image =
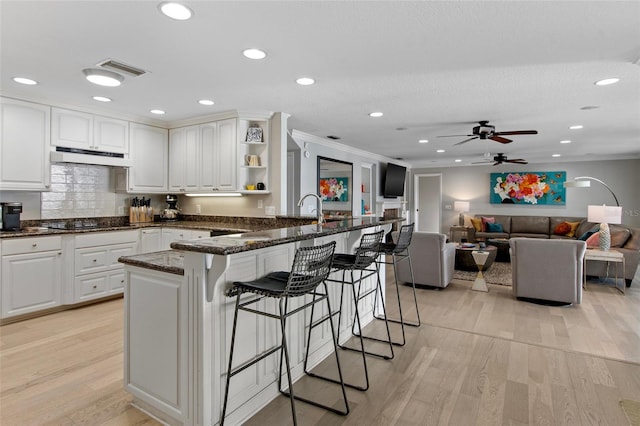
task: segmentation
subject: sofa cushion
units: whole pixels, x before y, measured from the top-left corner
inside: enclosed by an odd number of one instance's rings
[[[570,229],[571,228],[569,232],[567,232],[566,236],[571,237],[575,237],[576,233],[576,231],[580,223],[581,222],[566,222],[570,225]]]
[[[612,225],[610,226],[611,242],[611,247],[623,247],[629,238],[631,234],[630,230],[626,228],[619,227]]]
[[[630,228],[631,237],[628,239],[624,246],[625,249],[634,250],[640,250],[640,229],[636,228]]]
[[[487,222],[486,224],[487,230],[486,228],[486,232],[503,232],[503,228],[502,224],[498,223],[493,223]]]
[[[485,232],[489,232],[487,229],[487,224],[490,223],[495,223],[495,218],[493,217],[483,217],[485,216],[481,217],[482,223],[482,231]]]
[[[548,237],[550,228],[549,227],[549,216],[512,216],[511,221],[511,233],[516,233],[520,234],[524,233],[529,234],[544,234]]]
[[[553,230],[553,234],[558,235],[564,235],[568,234],[571,230],[571,224],[570,226],[568,222],[562,222],[556,226]]]

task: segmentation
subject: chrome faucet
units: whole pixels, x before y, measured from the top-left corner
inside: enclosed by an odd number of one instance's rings
[[[303,202],[307,197],[311,196],[316,198],[317,200],[317,207],[316,211],[317,215],[317,222],[318,224],[322,224],[324,222],[324,218],[322,204],[322,200],[320,196],[314,193],[308,193],[304,195],[303,195],[301,199],[298,201],[297,206],[302,208]]]

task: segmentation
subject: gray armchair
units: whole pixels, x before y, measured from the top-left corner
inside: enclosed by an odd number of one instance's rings
[[[518,298],[527,298],[568,303],[581,303],[582,295],[584,257],[586,249],[586,242],[578,240],[544,239],[526,238],[511,238],[510,243],[512,270],[512,286],[513,294]]]
[[[455,243],[446,243],[446,235],[438,233],[414,232],[409,250],[411,255],[415,282],[416,285],[424,285],[445,288],[451,282],[454,273],[455,253]],[[411,276],[408,262],[403,262],[398,264],[398,277],[400,281],[407,282],[411,282]]]

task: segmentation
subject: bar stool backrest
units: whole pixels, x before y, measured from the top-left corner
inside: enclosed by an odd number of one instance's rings
[[[384,231],[382,230],[375,233],[364,234],[361,239],[359,247],[356,249],[354,266],[359,269],[363,269],[367,267],[375,261],[379,254],[379,248],[384,236]]]
[[[336,241],[332,241],[326,244],[318,246],[298,248],[295,255],[291,271],[288,278],[285,294],[290,297],[302,296],[312,291],[327,278],[331,270],[332,259],[335,249]]]
[[[401,252],[407,249],[411,242],[412,236],[414,229],[414,225],[413,223],[409,225],[403,225],[400,230],[398,237],[398,240],[395,247],[394,252],[397,253]]]

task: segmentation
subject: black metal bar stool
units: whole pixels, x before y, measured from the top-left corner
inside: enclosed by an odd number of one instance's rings
[[[401,324],[402,338],[402,342],[394,342],[395,345],[402,346],[406,343],[405,331],[404,326],[406,325],[415,327],[419,327],[421,324],[419,311],[416,294],[415,281],[413,273],[412,262],[409,249],[414,229],[414,223],[402,226],[398,235],[397,243],[380,243],[380,255],[385,255],[385,260],[380,256],[377,261],[380,265],[393,264],[394,278],[398,305],[399,319],[393,319],[387,318],[385,314],[383,317],[376,315],[376,319],[383,319],[387,321]],[[417,320],[416,322],[405,321],[403,315],[402,306],[400,296],[397,269],[397,265],[404,261],[408,261],[411,275],[413,294]],[[388,256],[391,256],[391,261],[388,260]]]
[[[387,340],[363,335],[358,305],[359,301],[374,293],[374,311],[377,300],[377,294],[382,294],[378,267],[376,261],[379,251],[379,247],[384,235],[384,230],[374,233],[366,234],[362,236],[359,246],[354,254],[335,254],[333,257],[332,272],[342,272],[342,280],[336,280],[327,278],[326,282],[335,282],[341,284],[340,308],[337,312],[330,312],[329,317],[338,316],[338,330],[340,330],[342,319],[345,285],[351,285],[355,312],[351,331],[353,335],[359,338],[360,348],[354,348],[338,343],[339,347],[346,350],[361,352],[363,363],[365,379],[365,385],[356,385],[344,382],[344,385],[355,389],[364,391],[369,388],[369,379],[366,358],[366,354],[389,360],[393,359],[394,355],[389,328],[386,323]],[[389,344],[389,354],[383,354],[365,350],[364,339],[375,340]],[[376,274],[376,284],[374,288],[362,291],[361,285],[362,281]],[[334,382],[335,380],[308,372],[305,364],[305,372],[311,376]],[[359,272],[358,277],[354,276],[354,272]],[[350,280],[346,278],[348,271]],[[386,312],[383,304],[383,314]],[[358,285],[358,290],[354,289]],[[358,328],[356,333],[356,323]]]
[[[320,246],[299,248],[296,252],[291,271],[274,272],[250,282],[234,282],[232,287],[227,291],[227,296],[236,298],[225,393],[221,416],[220,425],[224,424],[228,400],[230,380],[232,377],[270,355],[280,351],[280,368],[278,380],[279,391],[290,398],[294,425],[297,424],[295,400],[299,400],[341,415],[348,415],[349,409],[338,354],[338,348],[333,321],[328,317],[330,323],[339,379],[335,381],[341,385],[345,410],[340,410],[300,396],[294,395],[290,362],[285,331],[287,318],[315,304],[325,300],[328,312],[331,311],[325,280],[331,271],[331,265],[335,248],[335,241]],[[250,360],[234,368],[232,368],[239,310],[279,320],[282,334],[280,344],[269,349]],[[266,298],[279,299],[279,312],[275,314],[248,306]],[[289,311],[288,302],[290,298],[305,296],[312,295],[312,301],[306,303]],[[289,391],[282,389],[282,362],[284,358]],[[245,293],[252,293],[257,295],[249,300],[241,301],[241,296]],[[324,292],[319,291],[318,286],[323,283]],[[313,312],[310,318],[310,331],[313,318]]]

